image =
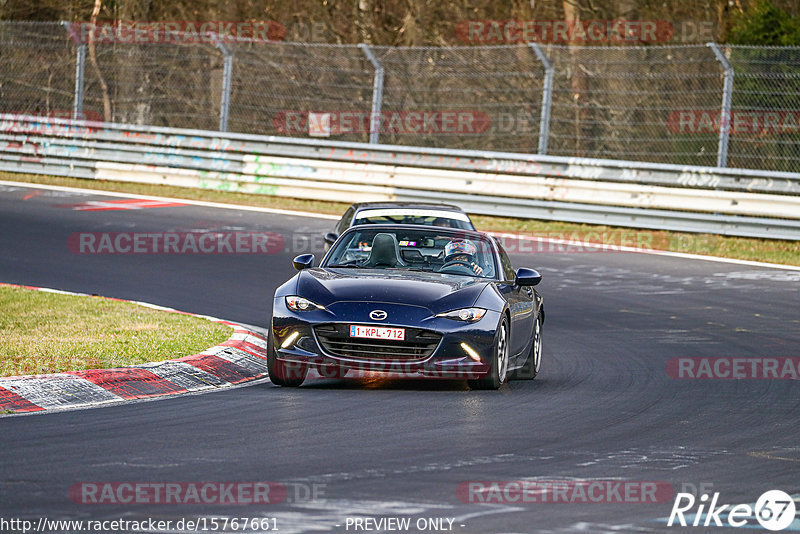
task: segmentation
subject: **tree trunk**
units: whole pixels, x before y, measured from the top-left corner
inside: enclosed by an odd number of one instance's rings
[[[112,122],[112,116],[111,103],[109,93],[108,86],[104,78],[97,61],[95,43],[95,33],[94,28],[96,24],[98,16],[102,7],[102,0],[95,0],[93,10],[90,19],[90,34],[88,48],[90,60],[101,87],[103,103],[103,116],[105,122]]]

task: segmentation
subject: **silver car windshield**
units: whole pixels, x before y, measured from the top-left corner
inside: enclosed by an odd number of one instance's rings
[[[432,272],[445,274],[489,278],[495,278],[497,273],[492,246],[488,239],[482,236],[466,235],[456,232],[438,231],[434,229],[413,229],[375,228],[366,227],[353,230],[345,234],[326,257],[321,267],[388,269]]]

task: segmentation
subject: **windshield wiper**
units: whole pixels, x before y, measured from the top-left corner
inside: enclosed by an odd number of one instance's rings
[[[363,265],[357,264],[330,264],[325,266],[327,268],[367,268]]]
[[[393,270],[405,271],[420,272],[433,272],[433,271],[425,269],[412,267],[390,267],[386,269]]]

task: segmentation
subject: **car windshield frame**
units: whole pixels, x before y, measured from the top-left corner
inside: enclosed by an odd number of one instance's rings
[[[320,269],[366,269],[393,272],[421,272],[452,275],[458,275],[489,280],[500,280],[504,278],[498,259],[496,245],[491,236],[474,231],[430,226],[408,225],[379,225],[367,224],[352,227],[342,234],[321,261]],[[444,245],[453,240],[470,240],[479,249],[475,263],[484,270],[479,273],[471,272],[464,268],[460,269],[449,268],[445,271],[439,271],[444,264]],[[376,234],[388,233],[393,235],[401,265],[367,265],[371,253],[373,241]],[[366,233],[368,237],[363,242],[361,236]],[[409,237],[414,239],[402,239]]]
[[[363,208],[356,212],[352,220],[351,226],[357,226],[373,224],[392,225],[411,225],[445,227],[457,229],[475,231],[474,225],[468,215],[462,211],[450,210],[438,208],[383,208],[372,207]],[[414,222],[412,218],[425,219],[434,219],[429,222]],[[449,223],[445,225],[435,224],[437,220],[445,220]]]

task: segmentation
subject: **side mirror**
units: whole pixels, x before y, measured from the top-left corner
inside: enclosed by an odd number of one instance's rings
[[[330,232],[326,234],[325,233],[324,240],[328,245],[332,245],[338,238],[338,234],[334,232]]]
[[[526,268],[519,268],[516,272],[515,284],[519,286],[535,286],[539,284],[542,279],[542,275],[535,270]]]
[[[299,271],[313,267],[313,263],[315,258],[313,254],[303,254],[295,257],[292,263],[294,268]]]

